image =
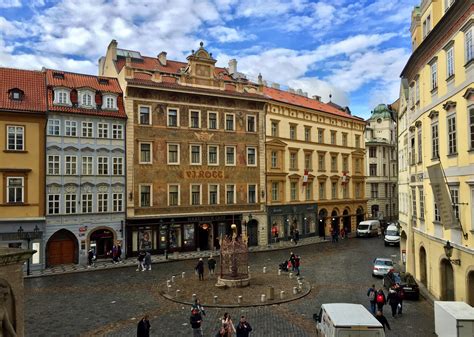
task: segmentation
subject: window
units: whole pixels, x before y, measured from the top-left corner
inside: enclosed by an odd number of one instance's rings
[[[152,162],[152,156],[151,152],[152,148],[152,144],[150,143],[139,143],[140,147],[140,164],[151,164]]]
[[[91,156],[84,156],[81,158],[82,164],[82,170],[81,174],[84,175],[92,175],[93,173],[93,157]]]
[[[369,148],[369,157],[372,158],[376,158],[377,148],[372,146],[370,147]]]
[[[336,131],[331,131],[331,133],[330,137],[331,143],[332,145],[336,145]]]
[[[226,165],[235,165],[235,146],[227,146],[225,147],[226,157]]]
[[[314,198],[312,197],[313,193],[312,190],[313,192],[312,182],[308,182],[306,186],[305,193],[305,199],[307,200],[311,200]]]
[[[377,164],[370,164],[369,167],[369,175],[372,176],[377,176]]]
[[[87,138],[92,138],[93,136],[93,123],[91,122],[82,122],[82,128],[81,126],[82,132],[82,137]]]
[[[271,136],[276,137],[278,137],[279,132],[278,127],[278,122],[274,121],[272,121],[271,124]]]
[[[256,132],[256,117],[252,115],[248,115],[250,116],[247,116],[247,132]]]
[[[75,214],[77,211],[76,206],[77,208],[77,195],[75,194],[65,194],[65,214]]]
[[[344,172],[348,172],[349,171],[348,164],[348,157],[346,156],[344,156],[342,160],[342,169]]]
[[[112,138],[115,139],[123,139],[123,125],[119,124],[112,124]]]
[[[359,158],[355,159],[355,171],[356,173],[360,173],[361,171],[361,160],[362,159]]]
[[[235,196],[235,185],[226,185],[226,204],[234,204],[236,203]]]
[[[75,121],[66,120],[65,123],[65,136],[76,137],[77,135],[77,122]]]
[[[66,156],[65,157],[65,175],[76,175],[77,173],[77,156],[72,156],[68,155]]]
[[[447,63],[447,78],[454,76],[454,47],[452,47],[448,49],[446,53]]]
[[[81,201],[82,209],[82,213],[92,213],[93,211],[93,195],[90,193],[86,193],[81,195]]]
[[[304,138],[306,142],[310,142],[311,140],[311,128],[309,127],[305,127],[304,130]]]
[[[7,146],[7,150],[14,151],[22,151],[25,149],[24,144],[24,127],[22,126],[14,126],[8,125],[7,128],[7,134],[8,132],[7,139],[8,137]]]
[[[105,109],[110,109],[108,110],[116,109],[116,98],[112,96],[104,95],[104,100],[102,108]]]
[[[386,156],[386,148],[384,147],[382,148],[383,152],[382,150],[383,154],[383,156],[382,156],[385,160]]]
[[[219,185],[215,184],[211,184],[210,186],[209,184],[209,204],[211,205],[215,205],[219,204]]]
[[[201,185],[191,185],[191,205],[200,205],[201,203]]]
[[[178,206],[179,204],[179,185],[169,185],[168,188],[168,205],[171,206]]]
[[[97,168],[98,170],[98,175],[108,175],[109,173],[108,167],[109,165],[109,158],[107,157],[99,157],[97,158],[98,164]]]
[[[212,129],[214,130],[218,129],[218,114],[215,112],[209,112],[208,115],[208,129]]]
[[[424,219],[424,192],[423,187],[418,187],[419,192],[420,204],[420,219]]]
[[[179,164],[179,144],[168,144],[168,164]]]
[[[291,170],[297,170],[298,166],[298,161],[297,152],[290,152],[290,161],[289,165]]]
[[[323,154],[318,154],[318,170],[320,171],[324,171],[325,169],[325,155]]]
[[[459,211],[459,187],[457,186],[449,186],[449,188],[451,196],[451,201],[453,209],[453,212],[457,220],[458,219],[459,219],[460,214]]]
[[[272,182],[271,192],[272,200],[273,201],[278,201],[279,199],[279,183],[277,182]]]
[[[290,138],[291,140],[295,140],[296,138],[296,125],[291,125],[290,123],[290,128],[289,130],[290,134]]]
[[[191,153],[190,161],[191,165],[201,165],[201,145],[190,145],[190,155]]]
[[[98,138],[108,138],[108,133],[109,127],[108,123],[98,123]]]
[[[10,95],[10,99],[12,100],[16,100],[17,101],[21,100],[23,96],[23,92],[20,90],[16,89],[13,89],[9,90]]]
[[[457,148],[456,127],[456,115],[454,114],[447,117],[448,131],[448,155],[452,155],[457,153]]]
[[[466,32],[465,33],[465,50],[466,56],[465,54],[466,60],[466,64],[474,58],[474,54],[472,38],[472,28],[471,28]]]
[[[411,189],[412,201],[412,217],[415,218],[417,217],[417,205],[416,194],[416,190],[414,187]]]
[[[54,92],[54,100],[53,104],[61,104],[66,105],[70,104],[69,93],[69,91],[62,89],[55,89]]]
[[[344,184],[343,186],[342,184],[343,197],[344,199],[348,199],[349,197],[349,186],[348,184]]]
[[[113,193],[112,197],[113,205],[113,212],[123,212],[123,193]]]
[[[292,181],[290,184],[290,200],[292,201],[296,201],[297,199],[297,182]]]
[[[225,130],[228,131],[234,131],[235,117],[233,114],[225,114]]]
[[[415,84],[415,103],[417,103],[418,104],[420,100],[420,83],[419,79],[416,79]]]
[[[338,197],[337,184],[336,182],[332,182],[331,187],[331,193],[332,199],[337,199]]]
[[[113,175],[123,175],[124,173],[124,169],[123,158],[121,157],[114,157],[112,158],[113,164]]]
[[[97,194],[98,202],[98,212],[100,213],[104,212],[108,212],[108,194],[106,193],[99,193]]]
[[[56,119],[49,119],[48,122],[48,135],[57,136],[61,135],[60,134],[60,120]]]
[[[333,172],[337,172],[338,168],[337,167],[337,155],[332,155],[331,158],[331,171]]]
[[[51,215],[59,214],[60,212],[60,195],[58,194],[49,194],[48,197],[48,214]]]
[[[306,153],[305,156],[305,163],[304,168],[307,170],[311,170],[312,168],[312,154],[310,153]]]
[[[386,164],[383,164],[382,168],[383,167],[382,177],[383,175],[385,178],[386,174]]]
[[[48,161],[47,166],[48,164],[47,173],[49,175],[59,175],[60,173],[60,156],[58,155],[48,155]]]
[[[256,158],[256,148],[252,147],[248,147],[247,150],[247,166],[255,166],[257,165]]]
[[[83,92],[85,93],[82,93],[81,104],[83,106],[91,107],[92,105],[92,97],[91,93],[87,92]]]
[[[433,90],[437,89],[438,85],[437,74],[437,62],[433,62],[435,63],[431,64],[431,90]]]
[[[356,183],[355,186],[355,197],[357,198],[361,198],[362,192],[361,183]]]
[[[176,109],[168,109],[167,114],[168,123],[168,127],[178,127],[179,125],[179,111]]]
[[[343,133],[342,136],[342,145],[346,147],[348,146],[348,135],[347,133]]]
[[[356,148],[360,148],[361,146],[361,144],[360,139],[361,139],[360,135],[355,135],[355,144]]]
[[[248,194],[247,199],[249,204],[255,204],[257,201],[257,189],[256,185],[248,185]]]
[[[151,185],[140,185],[139,190],[140,188],[140,207],[150,207],[151,205]]]
[[[152,124],[151,113],[151,107],[147,106],[140,106],[139,109],[139,124],[142,125],[150,125]]]
[[[421,127],[419,127],[417,132],[418,144],[418,163],[421,163],[422,161],[422,131]]]
[[[324,144],[324,129],[318,128],[318,143],[322,144],[323,142]]]
[[[189,127],[192,128],[200,128],[200,123],[201,125],[200,118],[200,111],[190,111],[190,116]]]
[[[474,148],[474,108],[471,108],[469,111],[469,121],[470,133],[469,131],[470,137],[470,149],[473,150]]]
[[[415,137],[413,134],[410,138],[410,165],[414,165],[415,163]]]
[[[434,206],[434,221],[437,222],[441,222],[441,218],[439,209],[435,201]]]
[[[276,151],[272,151],[271,154],[271,168],[277,168],[278,166],[278,158],[277,153]]]
[[[371,198],[375,199],[378,198],[378,189],[379,191],[378,186],[379,188],[378,183],[372,183],[371,186]]]
[[[208,148],[208,165],[218,165],[218,146],[216,145],[209,145]]]
[[[319,182],[319,199],[324,199],[326,198],[325,189],[325,182]]]

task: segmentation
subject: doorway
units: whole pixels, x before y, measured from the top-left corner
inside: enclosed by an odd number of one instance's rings
[[[95,251],[95,255],[99,258],[107,258],[109,253],[112,249],[114,240],[114,236],[111,230],[105,229],[98,229],[91,233],[90,238],[90,247]]]
[[[325,238],[325,223],[327,216],[327,210],[325,209],[321,209],[318,215],[318,232],[319,236]]]
[[[46,260],[47,266],[53,266],[67,264],[77,263],[78,253],[77,240],[74,235],[74,234],[67,230],[61,229],[52,235],[47,244],[46,251]]]
[[[468,295],[467,293],[468,304],[472,306],[474,306],[474,271],[470,271],[468,274],[467,281],[467,287]]]
[[[455,301],[455,289],[453,269],[451,263],[446,259],[441,260],[441,300],[446,301]]]
[[[343,226],[346,233],[347,234],[351,233],[351,217],[349,214],[349,210],[347,209],[346,208],[343,212]]]
[[[427,288],[428,288],[427,281],[427,268],[426,251],[424,247],[420,247],[420,254],[419,258],[420,266],[420,282]]]
[[[211,231],[211,225],[209,224],[205,223],[203,224],[199,224],[198,229],[198,246],[199,250],[203,251],[204,250],[209,250],[210,245],[209,244],[209,235]]]
[[[248,246],[257,246],[258,244],[258,221],[254,219],[251,219],[247,224],[247,230],[248,242]]]
[[[356,226],[358,226],[360,222],[364,221],[364,211],[362,207],[359,207],[356,211]]]

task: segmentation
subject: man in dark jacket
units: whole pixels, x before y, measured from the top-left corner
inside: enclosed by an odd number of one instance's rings
[[[199,276],[199,280],[203,280],[204,278],[204,265],[203,260],[204,259],[200,258],[197,265],[196,266],[195,270],[196,270]]]
[[[387,325],[388,330],[391,330],[390,326],[387,319],[386,318],[381,311],[377,311],[377,313],[375,317],[383,326],[384,332]]]
[[[369,297],[370,306],[371,310],[371,312],[374,316],[376,313],[376,295],[377,291],[374,284],[373,286],[369,288],[367,292],[367,296]]]
[[[211,255],[208,260],[208,266],[210,275],[214,275],[216,263],[216,261],[213,257],[212,255]]]
[[[137,328],[137,337],[149,337],[150,335],[150,330],[151,326],[149,322],[149,317],[150,316],[146,315],[139,321]]]
[[[190,322],[191,326],[193,330],[193,337],[202,337],[203,335],[202,329],[201,327],[202,321],[202,317],[198,309],[194,308],[191,313]]]
[[[239,322],[236,327],[236,336],[239,337],[248,337],[250,332],[252,331],[252,327],[250,325],[246,320],[245,316],[241,316],[241,318]]]
[[[399,302],[399,299],[398,294],[395,289],[390,289],[387,297],[387,301],[391,308],[392,313],[392,317],[395,317],[396,315]]]

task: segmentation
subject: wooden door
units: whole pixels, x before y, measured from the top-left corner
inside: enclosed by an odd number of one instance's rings
[[[76,255],[76,251],[75,243],[72,238],[67,237],[63,236],[59,238],[55,238],[54,235],[50,240],[48,245],[47,260],[48,266],[52,266],[64,264],[71,264],[76,263],[75,259]]]

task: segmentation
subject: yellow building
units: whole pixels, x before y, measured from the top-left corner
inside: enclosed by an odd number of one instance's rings
[[[28,243],[33,243],[30,247],[38,251],[30,260],[34,268],[40,268],[44,257],[39,253],[43,250],[41,246],[41,236],[44,231],[45,213],[45,140],[46,110],[46,91],[45,78],[43,72],[0,68],[0,192],[0,247],[18,247],[27,248]]]
[[[287,239],[296,228],[302,236],[328,236],[332,228],[339,230],[343,228],[348,232],[355,231],[356,223],[362,221],[367,211],[367,199],[365,199],[365,178],[364,171],[365,161],[364,138],[365,121],[350,114],[348,110],[342,109],[332,103],[326,104],[321,102],[318,96],[311,98],[301,91],[282,91],[277,87],[264,87],[264,95],[270,99],[266,106],[266,142],[265,153],[267,208],[269,238],[274,239],[276,232],[280,239]]]
[[[413,11],[411,28],[413,52],[402,73],[399,116],[399,161],[400,220],[402,227],[401,254],[406,253],[406,269],[438,299],[464,301],[474,306],[474,90],[474,72],[473,21],[474,1],[425,0]],[[453,249],[451,254],[444,252],[448,241]],[[434,194],[433,187],[437,188]]]

